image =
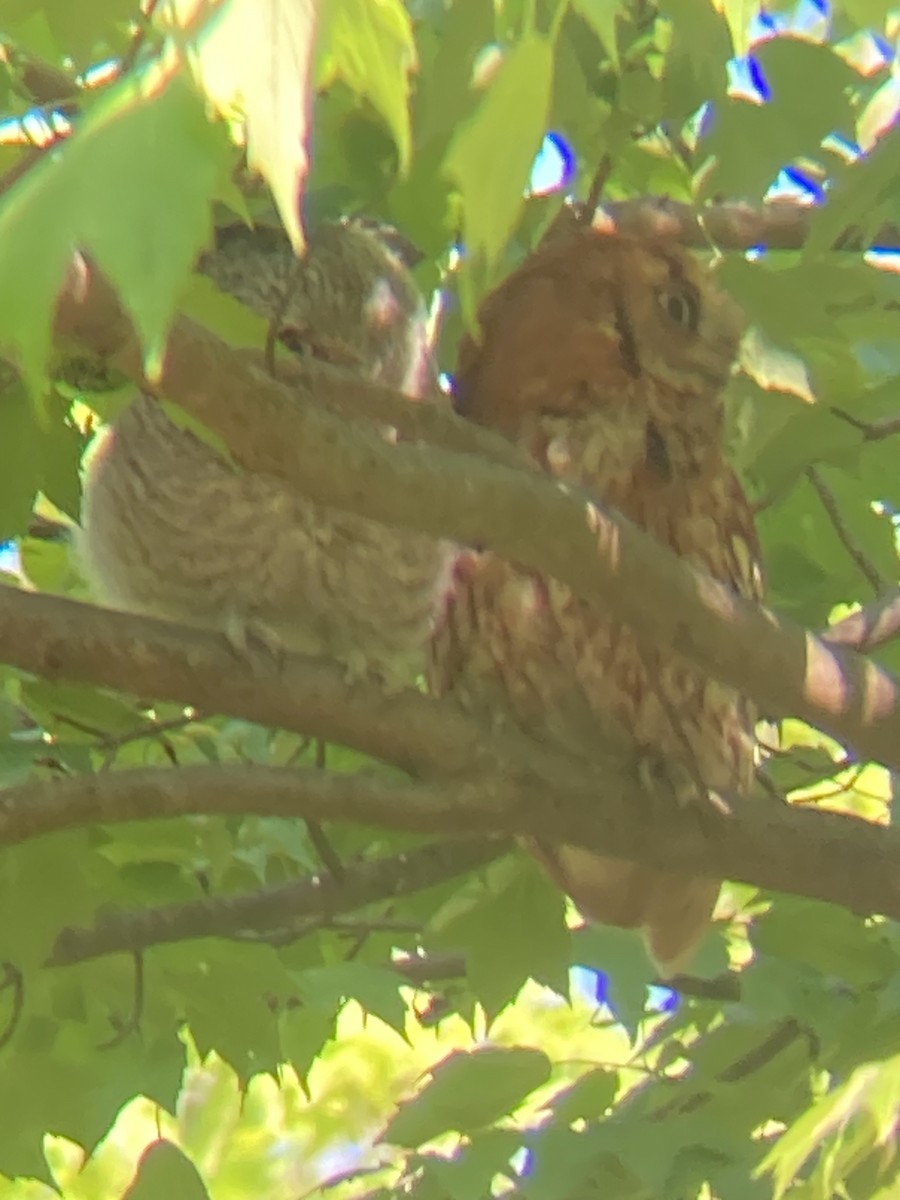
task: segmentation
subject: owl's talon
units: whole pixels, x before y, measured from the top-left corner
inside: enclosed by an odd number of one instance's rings
[[[243,662],[249,661],[254,665],[264,662],[270,669],[274,667],[278,672],[282,669],[285,661],[286,648],[276,632],[257,618],[250,618],[234,613],[227,618],[224,630],[227,641],[234,654]]]
[[[708,791],[690,768],[682,762],[654,751],[644,750],[638,761],[638,775],[640,783],[649,791],[656,792],[663,790],[670,792],[674,796],[677,806],[682,810],[706,801]]]

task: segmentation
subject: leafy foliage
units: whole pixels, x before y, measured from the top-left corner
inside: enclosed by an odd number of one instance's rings
[[[370,903],[346,919],[282,920],[217,938],[192,936],[186,915],[321,870],[317,832],[284,817],[150,819],[67,829],[3,848],[0,885],[0,1200],[91,1197],[360,1195],[475,1200],[505,1188],[538,1200],[590,1197],[886,1197],[896,1194],[900,941],[891,923],[731,884],[693,979],[661,999],[638,941],[621,931],[569,929],[562,899],[532,865],[513,855],[460,880]],[[439,350],[445,370],[482,293],[535,244],[557,211],[560,197],[528,195],[529,170],[548,128],[564,137],[572,156],[571,192],[582,198],[606,155],[605,202],[653,194],[696,205],[721,196],[759,204],[776,185],[818,200],[804,245],[750,256],[722,244],[720,274],[756,326],[755,343],[728,397],[732,452],[757,507],[773,604],[815,628],[865,601],[897,572],[892,511],[900,505],[896,452],[887,431],[898,413],[900,277],[862,255],[878,228],[899,220],[895,64],[884,50],[891,6],[881,0],[843,0],[827,20],[807,5],[760,14],[740,0],[563,0],[489,5],[482,0],[331,0],[321,5],[314,52],[311,156],[304,219],[358,211],[394,223],[423,252],[417,275],[425,290],[443,282],[449,305]],[[78,463],[93,420],[110,416],[129,394],[62,378],[50,351],[55,298],[76,246],[98,261],[135,323],[151,372],[179,306],[235,342],[261,341],[265,331],[190,273],[221,206],[256,212],[234,185],[242,131],[284,214],[299,176],[307,5],[270,0],[251,38],[239,35],[255,6],[225,0],[198,15],[177,4],[140,20],[136,3],[13,0],[2,7],[0,169],[10,172],[0,206],[0,346],[21,368],[22,383],[2,370],[0,534],[18,541],[6,583],[84,597],[68,541],[43,538],[39,525],[78,519]],[[0,669],[0,786],[135,767],[315,763],[315,749],[294,734]],[[888,822],[891,777],[798,722],[785,722],[767,773],[794,800]],[[326,833],[340,863],[391,858],[412,845],[411,837],[340,825]],[[78,938],[115,914],[129,914],[134,942],[87,954]],[[74,129],[13,178],[32,152],[21,130],[44,142],[68,116]],[[328,748],[330,770],[382,769],[346,749]],[[168,934],[144,948],[141,917],[164,916]],[[88,70],[110,60],[122,68],[93,87]],[[896,642],[874,652],[888,666],[900,663]]]

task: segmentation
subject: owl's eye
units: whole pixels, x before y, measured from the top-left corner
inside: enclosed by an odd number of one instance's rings
[[[692,288],[684,286],[674,289],[661,291],[658,295],[658,301],[662,309],[673,322],[689,332],[696,332],[699,324],[700,309],[698,296]]]

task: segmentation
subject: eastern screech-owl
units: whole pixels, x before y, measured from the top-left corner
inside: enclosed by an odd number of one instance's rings
[[[752,511],[723,453],[721,392],[734,358],[742,325],[737,311],[696,262],[674,245],[584,230],[541,247],[492,294],[480,313],[481,342],[464,341],[455,382],[458,412],[509,437],[548,474],[582,486],[690,562],[749,597],[760,595],[761,579]],[[432,646],[431,683],[437,694],[453,693],[470,711],[507,711],[530,734],[587,754],[604,720],[627,732],[640,747],[714,788],[747,790],[754,768],[753,707],[731,689],[706,677],[674,651],[639,646],[626,621],[588,608],[563,585],[487,552],[461,555],[448,602]],[[528,847],[589,919],[642,930],[656,964],[671,974],[684,966],[708,925],[720,884],[605,857],[577,848],[529,842]]]
[[[97,598],[115,608],[231,630],[239,639],[250,625],[287,649],[334,658],[354,672],[369,668],[394,681],[421,669],[434,611],[447,579],[447,549],[433,539],[316,506],[272,476],[239,471],[189,431],[174,425],[154,400],[142,395],[97,439],[85,465],[80,551],[85,572]],[[434,398],[423,302],[406,268],[379,233],[357,222],[321,226],[300,266],[281,230],[235,227],[220,234],[216,248],[201,261],[201,268],[220,287],[267,319],[280,314],[279,339],[291,349],[316,356],[401,390],[412,398]]]

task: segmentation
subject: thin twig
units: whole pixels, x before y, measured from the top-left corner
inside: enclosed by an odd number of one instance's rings
[[[838,538],[846,551],[878,597],[884,593],[889,585],[882,577],[878,570],[865,553],[856,543],[843,518],[833,494],[824,482],[817,468],[809,466],[805,473],[808,480],[816,492]]]
[[[158,0],[145,0],[141,7],[141,16],[126,52],[123,56],[119,65],[118,77],[124,76],[131,70],[146,39],[147,33],[151,26],[155,10],[158,5]]]
[[[861,432],[865,441],[873,441],[882,440],[900,433],[900,415],[883,418],[872,422],[865,421],[859,418],[843,409],[832,406],[831,410],[834,415],[846,422]]]
[[[593,177],[585,200],[582,218],[585,224],[590,224],[597,208],[613,167],[613,159],[609,153],[604,153],[601,158]]]
[[[322,864],[332,877],[335,882],[339,883],[344,876],[344,866],[329,840],[320,821],[306,819],[305,825],[311,842]],[[327,761],[327,743],[321,739],[316,739],[314,745],[314,763],[316,770],[326,771]]]
[[[270,930],[303,916],[333,918],[369,905],[418,892],[467,873],[495,859],[509,847],[507,843],[482,837],[425,844],[397,855],[352,865],[340,885],[328,877],[308,876],[284,884],[235,895],[203,899],[151,909],[103,913],[91,929],[71,927],[61,930],[45,966],[60,967],[115,953],[138,954],[149,947],[206,937],[233,938],[254,930]]]

